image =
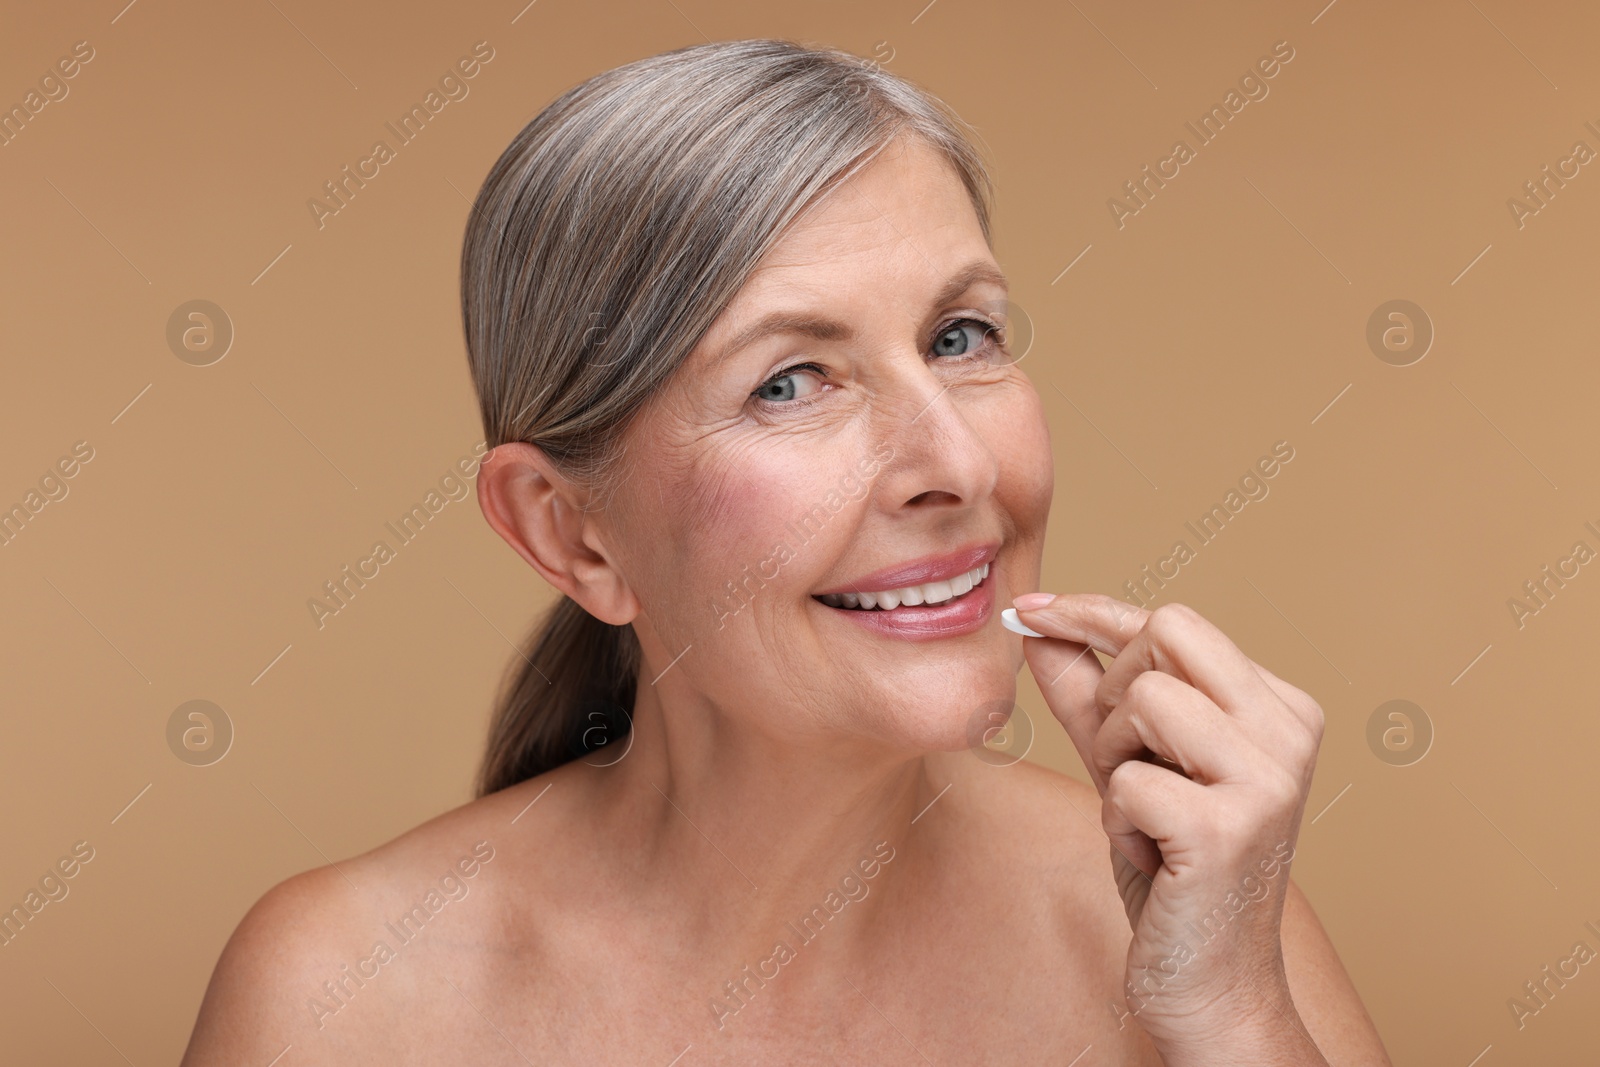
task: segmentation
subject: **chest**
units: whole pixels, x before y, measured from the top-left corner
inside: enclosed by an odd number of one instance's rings
[[[1162,1062],[1120,996],[1124,960],[1114,939],[1072,938],[1002,914],[984,922],[975,917],[874,947],[870,953],[842,937],[782,935],[771,947],[712,959],[664,939],[657,946],[638,943],[536,961],[501,957],[482,978],[481,1008],[494,1026],[463,1013],[451,1049],[476,1036],[481,1056],[513,1045],[535,1063],[612,1064],[948,1064],[1158,1065]]]
[[[526,940],[475,928],[419,946],[340,1014],[328,1062],[608,1064],[950,1064],[1157,1065],[1162,1062],[1121,996],[1128,932],[1116,900],[1028,898],[1011,891],[927,892],[878,914],[869,928],[855,928],[850,910],[816,930],[784,924],[762,936],[727,936],[731,931],[680,926],[669,911],[625,909],[579,915],[577,910]]]

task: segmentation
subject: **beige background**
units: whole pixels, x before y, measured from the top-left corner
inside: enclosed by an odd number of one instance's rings
[[[0,419],[0,506],[18,502],[76,441],[95,454],[0,556],[4,656],[1,902],[9,909],[80,839],[96,854],[0,957],[8,1062],[149,1065],[179,1057],[216,954],[251,901],[288,874],[367,849],[466,799],[495,682],[550,589],[489,530],[471,499],[451,504],[336,617],[317,630],[305,603],[481,440],[460,338],[456,264],[467,199],[514,132],[556,93],[600,69],[703,39],[789,35],[874,55],[938,92],[984,132],[998,175],[997,251],[1038,331],[1026,364],[1048,405],[1060,476],[1045,571],[1049,589],[1118,592],[1281,439],[1296,456],[1162,594],[1200,608],[1252,655],[1321,700],[1329,722],[1296,867],[1399,1064],[1592,1063],[1600,965],[1587,967],[1519,1031],[1506,1002],[1600,924],[1594,663],[1600,564],[1585,567],[1519,630],[1506,602],[1600,525],[1594,342],[1600,164],[1587,166],[1519,229],[1506,201],[1600,126],[1599,13],[1591,4],[1239,2],[1133,10],[1116,2],[751,5],[692,0],[335,6],[284,0],[239,5],[111,3],[35,8],[0,34],[0,104],[16,103],[80,39],[96,55],[1,153],[5,418]],[[496,53],[454,102],[320,230],[305,203],[481,40]],[[1281,39],[1296,57],[1121,230],[1106,204]],[[172,310],[197,297],[222,306],[237,332],[225,359],[203,368],[178,360],[165,339]],[[1420,363],[1389,366],[1366,345],[1368,316],[1392,298],[1420,304],[1438,335]],[[223,761],[190,767],[167,748],[167,718],[192,698],[221,705],[237,733]],[[1436,733],[1424,760],[1393,767],[1368,748],[1367,719],[1386,700],[1419,704]],[[1040,728],[1030,758],[1083,773],[1025,671],[1019,699]]]

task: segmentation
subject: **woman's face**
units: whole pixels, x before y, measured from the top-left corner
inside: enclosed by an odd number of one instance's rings
[[[997,700],[1010,702],[1022,659],[1019,639],[1002,628],[998,615],[1016,595],[1035,590],[1054,475],[1048,432],[1037,392],[990,326],[1006,324],[1006,289],[964,186],[949,163],[918,139],[899,141],[813,209],[774,247],[663,392],[629,429],[625,479],[601,520],[610,547],[643,612],[634,622],[649,659],[644,672],[669,701],[696,700],[765,733],[793,742],[849,734],[916,751],[957,750]],[[921,605],[851,609],[844,596],[908,590]],[[964,595],[964,577],[988,573]]]

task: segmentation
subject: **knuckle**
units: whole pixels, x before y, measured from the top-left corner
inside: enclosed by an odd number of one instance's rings
[[[1149,702],[1158,698],[1163,687],[1161,680],[1163,676],[1159,671],[1144,671],[1134,676],[1124,691],[1123,703],[1131,702],[1135,704],[1148,706]]]
[[[1316,701],[1308,699],[1307,722],[1313,737],[1319,747],[1325,733],[1326,721],[1325,713],[1321,706]]]
[[[1107,594],[1095,593],[1079,594],[1086,597],[1089,604],[1098,609],[1113,609],[1120,603],[1117,599]]]
[[[1087,605],[1097,614],[1110,617],[1118,633],[1124,632],[1126,623],[1129,618],[1136,618],[1144,610],[1116,597],[1101,593],[1085,594],[1088,598]]]
[[[1297,733],[1290,755],[1293,764],[1300,769],[1313,765],[1320,748],[1320,739],[1316,737],[1314,733],[1304,731]]]
[[[1301,794],[1300,780],[1282,767],[1275,766],[1262,777],[1262,789],[1278,807],[1288,807],[1298,802]]]
[[[1293,743],[1293,753],[1301,763],[1313,761],[1319,751],[1325,733],[1326,719],[1322,708],[1313,700],[1307,698],[1289,702],[1288,709],[1292,720],[1291,731],[1295,739]]]
[[[1309,754],[1313,756],[1319,751],[1325,732],[1325,716],[1320,706],[1312,703],[1305,721],[1306,730],[1308,741]]]
[[[1176,636],[1191,630],[1201,621],[1201,616],[1192,608],[1180,602],[1169,602],[1156,607],[1151,613],[1146,625],[1156,637]]]
[[[1106,800],[1112,800],[1114,795],[1119,796],[1133,787],[1133,781],[1138,772],[1133,761],[1125,761],[1110,769],[1106,778],[1107,784]]]

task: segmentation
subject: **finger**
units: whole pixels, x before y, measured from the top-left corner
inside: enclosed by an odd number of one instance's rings
[[[1051,637],[1088,645],[1110,657],[1116,657],[1144,626],[1151,612],[1103,594],[1087,593],[1060,594],[1044,607],[1018,610],[1018,618],[1032,628]]]
[[[1109,712],[1121,702],[1129,685],[1142,673],[1152,670],[1170,674],[1189,683],[1227,712],[1253,724],[1282,711],[1282,702],[1251,661],[1221,630],[1188,606],[1169,602],[1151,612],[1143,627],[1107,669],[1097,697]]]
[[[1110,776],[1102,808],[1102,825],[1112,845],[1140,870],[1152,878],[1163,864],[1173,867],[1187,859],[1178,843],[1190,839],[1195,819],[1204,818],[1205,787],[1190,781],[1175,773],[1146,762],[1134,760],[1120,764]]]
[[[1096,693],[1105,670],[1089,647],[1080,643],[1054,639],[1023,637],[1024,656],[1051,713],[1064,727],[1099,792],[1104,792],[1104,778],[1093,769],[1091,754],[1093,743],[1104,716],[1096,701]]]
[[[1093,651],[1114,656],[1135,632],[1148,612],[1105,596],[1107,618],[1115,622],[1119,614],[1125,617],[1126,634],[1113,637],[1083,629],[1067,632],[1046,617],[1036,629],[1048,636],[1041,638],[1023,638],[1024,655],[1054,717],[1063,724],[1097,790],[1104,796],[1105,777],[1095,766],[1092,756],[1093,742],[1106,714],[1095,697],[1105,671]]]
[[[1255,749],[1236,721],[1202,693],[1181,680],[1162,672],[1151,671],[1140,674],[1127,689],[1124,699],[1104,721],[1094,741],[1093,760],[1099,773],[1108,778],[1121,763],[1142,758],[1147,752],[1171,760],[1185,776],[1202,784],[1249,780]]]
[[[1264,680],[1287,706],[1292,709],[1305,726],[1320,738],[1324,724],[1324,715],[1320,706],[1309,694],[1284,681],[1269,670],[1257,663],[1255,667]]]

